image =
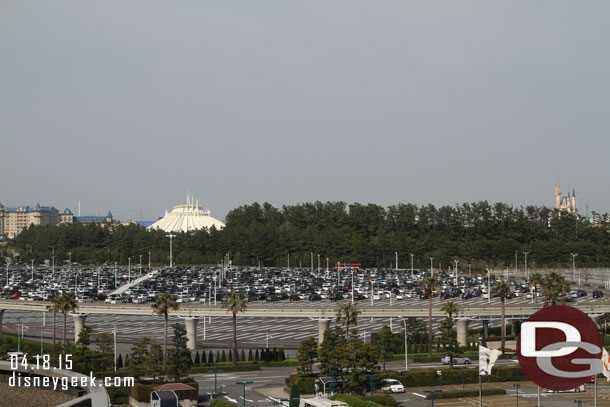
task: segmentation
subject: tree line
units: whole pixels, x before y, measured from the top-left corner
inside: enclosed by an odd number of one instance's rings
[[[577,266],[610,266],[610,216],[598,215],[599,222],[592,223],[577,215],[537,206],[517,207],[502,203],[491,204],[486,201],[451,206],[401,204],[385,207],[374,204],[347,204],[343,202],[317,202],[275,207],[269,203],[244,205],[227,213],[225,228],[178,233],[173,242],[175,264],[216,264],[228,254],[234,265],[247,266],[287,266],[289,254],[291,266],[310,267],[313,252],[313,267],[317,268],[319,254],[321,267],[325,267],[327,257],[331,265],[337,262],[356,262],[368,267],[393,267],[397,251],[400,268],[410,268],[412,252],[415,268],[427,268],[433,256],[435,265],[448,265],[458,258],[462,269],[471,264],[474,268],[514,266],[516,252],[518,256],[519,268],[523,267],[523,252],[528,252],[528,265],[532,267],[564,267],[572,265],[570,253],[577,253]],[[24,230],[2,250],[1,254],[18,253],[22,259],[50,259],[54,252],[58,266],[67,259],[70,251],[73,261],[84,263],[111,263],[126,264],[130,257],[133,265],[139,261],[140,255],[147,264],[149,253],[153,264],[169,264],[169,239],[163,231],[145,229],[134,224],[105,227],[94,225],[73,224],[56,226],[32,226]]]

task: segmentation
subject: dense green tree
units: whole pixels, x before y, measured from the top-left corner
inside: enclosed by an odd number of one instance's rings
[[[311,337],[306,339],[301,342],[297,354],[297,370],[301,375],[305,376],[309,376],[313,374],[313,366],[317,359],[318,355],[317,343],[314,337]]]
[[[453,358],[459,351],[459,345],[457,339],[457,334],[454,328],[454,322],[451,317],[446,317],[441,321],[440,328],[440,343],[443,349],[443,353],[449,357],[450,364],[450,368],[453,368]]]
[[[325,374],[331,374],[331,367],[339,366],[346,369],[345,362],[348,358],[348,356],[346,332],[340,327],[336,326],[325,330],[324,339],[319,348],[318,356],[319,354],[319,369]]]
[[[67,343],[66,331],[67,321],[67,315],[77,310],[78,307],[74,293],[70,292],[63,291],[59,300],[59,310],[63,315],[63,343],[65,347]]]
[[[78,335],[77,344],[81,349],[87,349],[91,343],[90,338],[90,337],[92,333],[92,327],[89,325],[84,325]]]
[[[187,347],[186,329],[182,324],[177,323],[172,326],[174,334],[172,339],[173,343],[173,347],[169,355],[169,363],[172,369],[176,382],[180,379],[182,373],[186,372],[192,365],[191,354]]]
[[[379,354],[383,365],[384,372],[386,368],[386,361],[391,359],[392,355],[395,353],[394,350],[401,345],[400,336],[392,333],[390,327],[386,325],[382,327],[380,331],[372,334],[371,338],[373,343],[378,347]]]
[[[99,368],[101,371],[105,371],[110,370],[114,368],[114,340],[113,336],[103,331],[98,337],[97,342],[97,346],[98,350],[102,355],[102,359]]]
[[[163,357],[163,350],[161,345],[157,343],[152,343],[150,346],[149,351],[144,363],[144,371],[147,376],[155,378],[160,375],[163,371],[162,363]]]
[[[145,372],[145,368],[146,362],[149,357],[149,350],[150,340],[148,337],[144,337],[139,341],[133,343],[127,366],[133,371],[133,375],[137,378],[141,377]]]

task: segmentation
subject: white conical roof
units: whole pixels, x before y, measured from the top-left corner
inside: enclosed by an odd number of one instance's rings
[[[196,230],[200,230],[205,228],[210,229],[213,225],[216,229],[220,229],[224,227],[224,223],[212,217],[209,210],[205,211],[197,202],[195,205],[193,198],[187,195],[187,203],[184,205],[175,205],[170,213],[166,212],[165,216],[150,226],[149,229],[161,229],[167,232],[186,232]]]

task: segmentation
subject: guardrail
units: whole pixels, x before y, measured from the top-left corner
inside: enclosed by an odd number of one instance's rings
[[[309,306],[284,308],[276,307],[263,307],[252,305],[239,316],[250,317],[312,318],[334,318],[336,313],[336,307]],[[392,307],[382,306],[359,306],[361,318],[371,317],[375,318],[404,317],[428,317],[428,306],[396,306]],[[151,305],[132,305],[118,304],[88,303],[78,305],[77,312],[89,314],[142,315],[154,315]],[[183,305],[179,311],[173,311],[170,315],[181,316],[204,316],[225,317],[231,315],[228,311],[220,306],[193,306]],[[501,305],[477,305],[469,307],[461,307],[457,317],[484,318],[492,318],[501,316]],[[9,300],[0,300],[0,310],[15,310],[41,312],[46,310],[50,302]],[[505,305],[505,314],[506,318],[527,317],[542,308],[542,304],[525,306],[517,305],[515,306]],[[610,311],[610,302],[601,302],[594,304],[577,304],[573,306],[588,314],[602,314]],[[432,316],[441,317],[446,315],[439,306],[432,306]]]

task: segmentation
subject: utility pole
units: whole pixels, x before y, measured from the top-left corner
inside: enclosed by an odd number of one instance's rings
[[[414,257],[413,253],[410,254],[411,264],[411,276],[414,277],[413,257]]]
[[[527,280],[529,280],[529,275],[527,263],[527,256],[529,252],[523,252],[524,256],[524,264],[526,275]]]

